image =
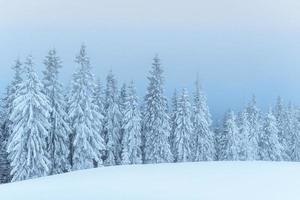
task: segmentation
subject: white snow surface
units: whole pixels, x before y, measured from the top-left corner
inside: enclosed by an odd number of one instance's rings
[[[281,200],[300,199],[300,163],[274,162],[200,162],[198,163],[160,164],[146,165],[104,167],[96,169],[79,171],[65,174],[13,183],[0,185],[0,199],[3,200],[110,200],[219,200]]]

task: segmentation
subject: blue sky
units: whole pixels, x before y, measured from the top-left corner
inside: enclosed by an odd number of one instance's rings
[[[191,91],[197,72],[208,96],[209,104],[213,114],[219,117],[227,108],[239,109],[244,106],[253,93],[257,95],[260,106],[265,109],[280,95],[287,101],[292,101],[296,104],[300,104],[300,23],[300,2],[295,0],[255,0],[249,1],[227,0],[213,0],[209,1],[197,0],[176,1],[166,0],[162,1],[154,0],[150,1],[132,0],[78,0],[74,1],[68,0],[0,0],[0,80],[2,89],[9,80],[11,75],[10,67],[17,56],[22,59],[28,54],[33,54],[38,71],[43,70],[42,59],[50,48],[56,48],[64,63],[61,78],[67,84],[76,65],[72,62],[82,43],[87,45],[92,64],[96,75],[103,79],[109,70],[113,70],[120,81],[126,81],[135,80],[139,93],[143,96],[147,83],[146,76],[155,53],[160,54],[166,73],[166,92],[169,97],[175,88],[188,87]]]

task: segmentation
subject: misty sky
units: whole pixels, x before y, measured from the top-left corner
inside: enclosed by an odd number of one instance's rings
[[[72,72],[76,67],[73,61],[82,43],[86,43],[93,68],[95,74],[103,80],[111,68],[120,81],[126,81],[135,80],[140,96],[144,95],[147,82],[146,76],[152,62],[152,58],[157,52],[160,56],[166,73],[166,92],[169,97],[175,88],[189,87],[191,93],[196,74],[198,73],[207,94],[211,110],[214,116],[220,116],[227,108],[239,109],[244,106],[252,94],[256,94],[260,106],[265,109],[274,102],[278,95],[283,96],[285,100],[300,105],[300,0],[253,0],[249,1],[233,0],[187,0],[183,1],[175,0],[154,0],[150,1],[132,0],[0,0],[0,89],[4,88],[10,79],[12,62],[18,57],[22,59],[29,54],[34,55],[36,66],[39,72],[44,68],[42,61],[48,50],[55,47],[63,60],[64,66],[61,77],[64,83],[68,83]]]

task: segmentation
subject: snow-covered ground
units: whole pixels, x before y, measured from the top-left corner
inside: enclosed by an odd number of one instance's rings
[[[55,176],[2,185],[0,185],[0,200],[94,200],[179,200],[284,200],[295,200],[300,199],[300,163],[272,162],[203,162],[201,163],[163,164],[149,165],[127,166],[108,167],[81,171]]]

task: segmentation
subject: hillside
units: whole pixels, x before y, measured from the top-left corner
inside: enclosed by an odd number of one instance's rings
[[[0,185],[0,199],[7,200],[100,200],[175,200],[179,199],[186,200],[292,200],[300,198],[300,163],[268,162],[204,162],[202,163],[164,164],[150,165],[108,167],[82,171],[8,184],[4,185]]]

